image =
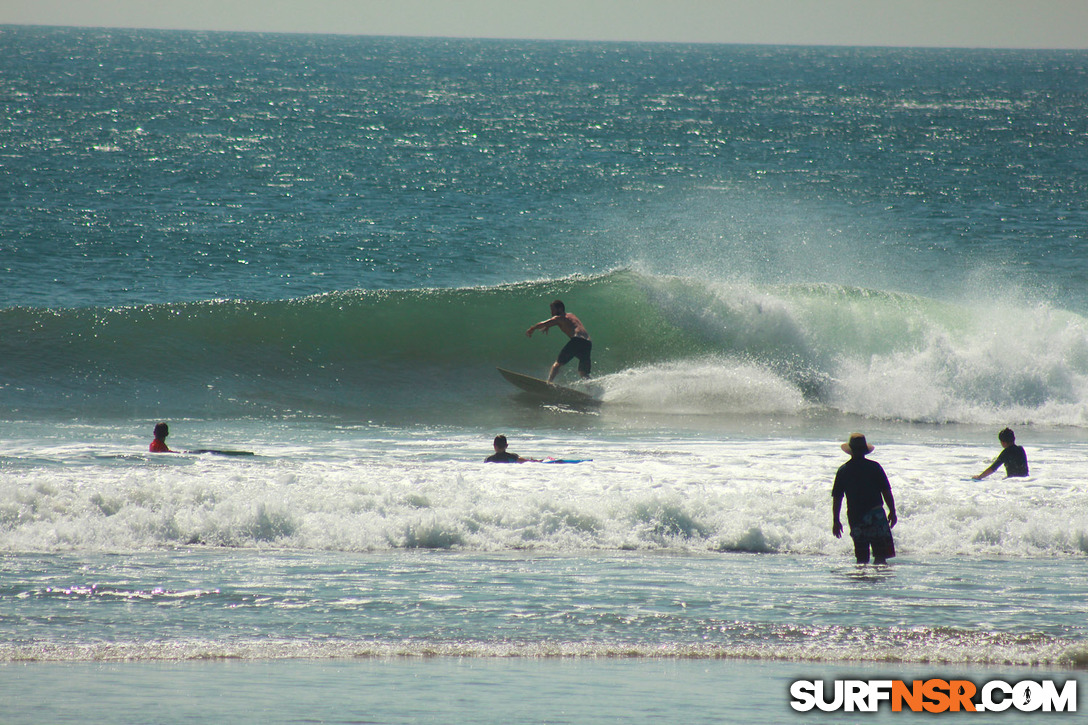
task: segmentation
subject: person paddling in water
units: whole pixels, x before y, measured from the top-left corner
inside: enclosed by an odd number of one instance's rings
[[[149,452],[164,453],[170,453],[174,452],[167,446],[165,438],[170,434],[168,424],[164,422],[160,422],[154,426],[153,431],[154,438],[149,447]]]
[[[561,367],[573,358],[578,357],[578,371],[582,378],[588,378],[590,374],[592,344],[589,333],[575,314],[565,312],[565,304],[560,300],[554,300],[550,306],[552,317],[532,325],[526,332],[526,337],[531,337],[534,331],[543,330],[546,335],[551,327],[558,326],[570,339],[560,352],[548,375],[547,381],[551,384]]]
[[[505,435],[497,435],[493,440],[494,454],[486,458],[484,462],[493,462],[506,463],[513,462],[520,463],[529,461],[540,462],[536,459],[531,459],[522,457],[507,450],[508,442]]]
[[[1003,450],[990,466],[977,475],[973,476],[973,480],[981,480],[996,471],[1000,466],[1005,465],[1006,477],[1025,477],[1029,475],[1029,469],[1026,454],[1023,448],[1015,443],[1015,433],[1007,427],[999,432],[998,438]]]

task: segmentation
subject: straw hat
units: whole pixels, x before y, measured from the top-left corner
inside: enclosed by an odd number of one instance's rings
[[[848,438],[847,442],[840,445],[844,452],[851,455],[855,455],[855,450],[859,451],[863,450],[867,453],[872,453],[874,449],[872,445],[867,443],[865,436],[861,433],[851,433]]]

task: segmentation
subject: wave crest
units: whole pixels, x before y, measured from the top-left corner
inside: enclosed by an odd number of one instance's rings
[[[339,292],[276,302],[214,301],[118,308],[0,310],[0,371],[9,410],[139,415],[165,409],[172,415],[273,415],[410,409],[425,420],[431,410],[493,405],[504,387],[492,368],[500,366],[543,375],[563,342],[562,335],[524,337],[525,328],[548,315],[548,302],[561,297],[586,323],[595,341],[594,363],[604,401],[620,408],[676,414],[794,415],[818,409],[879,419],[942,423],[1088,425],[1088,320],[1073,313],[1025,302],[1006,305],[997,316],[991,307],[947,302],[893,292],[828,285],[764,285],[729,283],[620,270],[611,273],[479,288]]]

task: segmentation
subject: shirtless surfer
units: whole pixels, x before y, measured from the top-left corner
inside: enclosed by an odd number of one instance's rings
[[[566,312],[564,303],[560,300],[554,300],[550,306],[552,317],[532,325],[525,333],[530,338],[535,330],[543,330],[546,335],[551,327],[558,326],[570,339],[560,352],[547,377],[549,383],[553,381],[561,367],[575,357],[579,359],[578,370],[582,378],[588,378],[591,370],[591,354],[592,344],[589,333],[581,322],[574,314]]]

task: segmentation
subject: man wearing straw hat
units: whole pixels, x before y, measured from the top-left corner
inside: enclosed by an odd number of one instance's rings
[[[840,510],[844,495],[847,502],[847,515],[858,565],[870,562],[870,548],[874,564],[885,564],[888,559],[896,556],[891,530],[897,522],[896,508],[889,481],[884,470],[880,464],[864,457],[875,449],[861,433],[852,433],[842,447],[843,451],[851,455],[851,459],[838,469],[833,486],[833,536],[841,538],[843,527],[840,518]],[[887,516],[884,509],[884,502],[888,508]]]

